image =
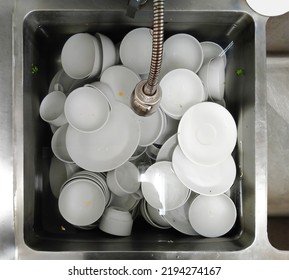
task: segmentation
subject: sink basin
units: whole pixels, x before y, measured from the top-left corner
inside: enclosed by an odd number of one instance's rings
[[[16,206],[16,214],[15,218],[17,251],[19,258],[94,259],[176,259],[205,259],[220,258],[227,259],[250,258],[253,248],[260,248],[264,243],[265,234],[262,234],[258,242],[257,234],[266,222],[267,213],[257,211],[266,209],[266,201],[261,199],[266,190],[266,149],[265,94],[265,77],[262,70],[265,65],[265,48],[261,45],[265,37],[265,19],[251,11],[244,2],[227,0],[221,1],[217,9],[207,1],[181,1],[177,7],[167,2],[165,16],[165,38],[173,34],[181,32],[191,34],[201,41],[213,41],[218,43],[224,48],[231,44],[227,54],[225,97],[227,108],[232,114],[238,126],[238,139],[234,153],[237,169],[237,176],[232,189],[232,198],[237,208],[237,221],[232,230],[222,237],[210,238],[187,236],[179,233],[172,229],[164,231],[150,227],[140,219],[135,222],[131,236],[123,238],[109,236],[96,229],[90,231],[80,230],[66,223],[61,217],[57,208],[57,201],[51,193],[48,179],[49,165],[52,154],[50,143],[52,134],[49,126],[43,122],[39,116],[39,104],[47,93],[50,81],[60,67],[60,55],[63,44],[71,35],[81,32],[95,33],[99,32],[108,36],[117,44],[127,32],[137,27],[152,27],[152,7],[150,0],[132,19],[126,16],[126,1],[60,1],[48,1],[27,0],[29,1],[17,1],[14,19],[14,53],[15,57],[14,76],[14,124],[15,142],[14,159]],[[271,256],[269,252],[264,254],[267,258]],[[238,2],[237,9],[234,2]]]
[[[289,154],[289,116],[288,112],[289,104],[289,84],[288,80],[289,74],[289,33],[286,27],[289,21],[289,13],[275,18],[270,18],[267,23],[267,92],[268,98],[267,109],[268,131],[268,236],[270,241],[273,246],[280,250],[289,250],[289,186],[288,182],[289,176],[288,168]]]

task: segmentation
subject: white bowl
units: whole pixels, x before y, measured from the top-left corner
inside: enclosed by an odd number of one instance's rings
[[[188,198],[190,191],[186,186],[182,184],[173,171],[171,162],[163,161],[152,164],[141,177],[141,187],[143,195],[147,202],[153,207],[157,209],[161,209],[165,212],[166,211],[172,210],[177,208],[184,204]]]
[[[113,42],[109,37],[105,35],[100,33],[96,33],[95,35],[99,40],[100,44],[101,42],[102,54],[102,65],[101,72],[102,72],[112,65],[116,64],[117,58],[116,50],[115,46]]]
[[[60,193],[58,202],[59,210],[63,218],[70,223],[77,226],[84,226],[92,224],[98,220],[102,215],[104,211],[105,207],[105,197],[103,192],[101,188],[96,184],[90,180],[84,179],[76,179],[68,182],[62,189]]]
[[[204,165],[215,165],[220,163],[227,159],[232,152],[236,144],[237,136],[237,129],[235,121],[229,111],[220,105],[210,102],[203,102],[193,106],[185,113],[180,122],[178,129],[178,140],[181,150],[189,160],[197,164]]]
[[[80,87],[71,92],[67,98],[64,107],[65,115],[70,125],[81,132],[85,132],[89,133],[94,132],[98,130],[104,126],[108,120],[110,112],[110,107],[108,101],[101,91],[95,88],[87,87]]]
[[[56,199],[57,197],[58,199],[60,192],[60,190],[64,183],[75,173],[80,169],[76,164],[66,163],[60,160],[54,156],[52,156],[50,164],[49,173],[49,177],[50,187],[52,192]]]
[[[198,74],[202,81],[209,98],[209,100],[223,100],[225,91],[225,68],[223,60],[221,57],[216,57],[218,58],[212,59],[207,63],[203,65]]]
[[[226,55],[224,52],[224,49],[218,44],[214,42],[209,41],[205,41],[200,43],[203,51],[204,56],[203,63],[204,64],[208,63],[210,60],[215,58],[219,56],[221,56],[223,60],[224,64],[225,67],[227,62]]]
[[[162,97],[160,105],[164,112],[171,117],[175,119],[179,120],[188,109],[193,105],[201,102],[205,100],[205,94],[203,85],[201,79],[193,72],[187,69],[176,69],[171,71],[164,76],[160,82],[160,86],[162,90]]]
[[[213,196],[221,194],[227,192],[233,184],[235,180],[236,174],[236,166],[233,158],[231,155],[224,161],[216,165],[209,166],[199,165],[192,162],[184,155],[179,146],[177,146],[174,151],[172,159],[173,168],[177,176],[183,184],[196,193],[209,196]]]
[[[164,43],[163,66],[162,65],[163,71],[167,73],[173,69],[182,68],[188,69],[194,72],[198,72],[203,62],[203,52],[200,44],[198,40],[194,37],[188,34],[178,33],[168,38]]]
[[[152,33],[151,35],[152,30],[148,28],[136,28],[128,33],[123,39],[120,46],[120,58],[123,64],[139,74],[145,74],[149,72],[150,68],[151,59],[152,51]]]
[[[227,195],[223,194],[218,196],[208,196],[200,195],[195,198],[192,203],[189,209],[189,220],[193,228],[201,235],[207,237],[217,237],[221,236],[225,234],[232,228],[235,223],[237,214],[235,205],[231,199]]]
[[[58,159],[64,162],[71,163],[73,163],[73,161],[70,156],[67,150],[66,145],[66,134],[68,126],[68,124],[65,124],[57,129],[56,131],[53,135],[51,142],[51,147],[54,154]]]
[[[179,122],[179,120],[174,119],[164,113],[164,127],[159,137],[154,143],[156,144],[163,145],[169,138],[175,134],[176,134],[178,128]]]
[[[124,211],[132,211],[137,207],[139,203],[142,198],[141,194],[136,195],[137,193],[125,195],[120,197],[121,196],[114,195],[112,192],[112,198],[110,203],[109,206],[115,207],[120,209]]]
[[[127,162],[115,169],[108,172],[107,175],[106,181],[109,188],[115,195],[122,196],[129,194],[131,194],[137,192],[140,187],[139,175],[139,171],[137,167],[132,163],[131,162]]]
[[[42,101],[40,105],[39,112],[41,118],[48,123],[57,127],[61,126],[67,123],[67,120],[64,113],[64,107],[66,100],[66,96],[63,92],[59,91],[54,91],[47,94]]]
[[[65,43],[62,50],[61,54],[61,58],[62,66],[67,75],[75,79],[81,79],[86,78],[90,76],[93,70],[100,71],[102,63],[101,50],[98,45],[95,41],[97,41],[95,37],[87,33],[79,33],[70,37]],[[96,67],[97,63],[98,67]],[[94,68],[99,68],[95,69]]]
[[[133,220],[131,215],[128,211],[124,211],[117,208],[112,207],[108,207],[105,211],[100,221],[99,228],[101,230],[107,233],[118,236],[129,236],[131,233],[132,228],[133,224]]]
[[[130,101],[131,95],[135,87],[141,80],[140,76],[127,67],[120,65],[116,65],[108,68],[103,72],[101,76],[100,81],[105,83],[109,85],[109,86],[112,90],[114,94],[115,100],[124,104],[130,107]]]

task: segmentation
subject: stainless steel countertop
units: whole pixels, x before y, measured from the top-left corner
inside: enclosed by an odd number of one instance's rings
[[[0,130],[0,186],[1,184],[0,193],[0,259],[14,259],[15,257],[14,222],[13,199],[13,163],[12,118],[12,21],[13,1],[5,0],[0,0],[0,7],[0,59]]]

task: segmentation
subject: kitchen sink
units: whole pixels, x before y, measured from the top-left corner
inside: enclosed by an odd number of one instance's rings
[[[288,182],[289,176],[288,164],[289,158],[289,147],[288,143],[289,135],[289,116],[288,112],[289,100],[289,84],[288,80],[289,74],[289,33],[286,28],[289,22],[289,13],[275,18],[270,18],[267,23],[267,91],[268,99],[267,110],[268,132],[268,236],[270,241],[273,246],[280,250],[289,250],[289,186]]]
[[[108,36],[117,44],[127,32],[137,27],[152,27],[152,1],[148,1],[132,18],[126,16],[127,1],[48,1],[27,0],[29,1],[16,1],[14,16],[14,124],[14,169],[16,246],[18,258],[91,259],[212,259],[272,258],[270,245],[267,241],[266,223],[267,219],[266,196],[267,181],[266,172],[267,157],[266,134],[266,87],[264,69],[266,65],[265,34],[265,24],[267,19],[253,12],[244,1],[224,0],[216,7],[212,6],[211,1],[179,1],[177,7],[168,0],[165,9],[165,38],[180,32],[193,35],[200,41],[215,41],[224,48],[230,46],[226,54],[227,58],[225,96],[227,108],[232,114],[237,124],[238,132],[237,144],[234,153],[237,169],[237,176],[230,193],[237,208],[237,221],[231,231],[219,238],[209,238],[183,235],[172,229],[166,231],[153,228],[140,219],[136,219],[131,237],[112,237],[98,230],[81,230],[65,222],[59,214],[56,200],[51,192],[49,184],[49,166],[52,155],[50,144],[52,133],[49,126],[40,119],[39,106],[41,101],[47,93],[51,79],[61,67],[60,60],[61,49],[65,42],[71,35],[81,32],[94,33],[99,32]],[[279,51],[276,56],[272,53],[272,63],[279,58]],[[289,210],[286,215],[276,214],[278,218],[287,219]],[[268,243],[270,250],[266,253],[264,245]],[[256,254],[256,248],[260,249],[261,255]],[[267,61],[270,69],[270,55]],[[270,129],[278,129],[276,125]]]

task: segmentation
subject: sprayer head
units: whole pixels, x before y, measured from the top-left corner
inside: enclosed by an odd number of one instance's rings
[[[151,115],[155,112],[156,112],[159,106],[162,94],[161,89],[159,85],[156,86],[156,89],[153,94],[150,95],[146,94],[144,88],[147,82],[147,80],[141,80],[136,86],[131,96],[131,103],[132,107],[136,114],[140,115],[141,116],[147,116]]]

